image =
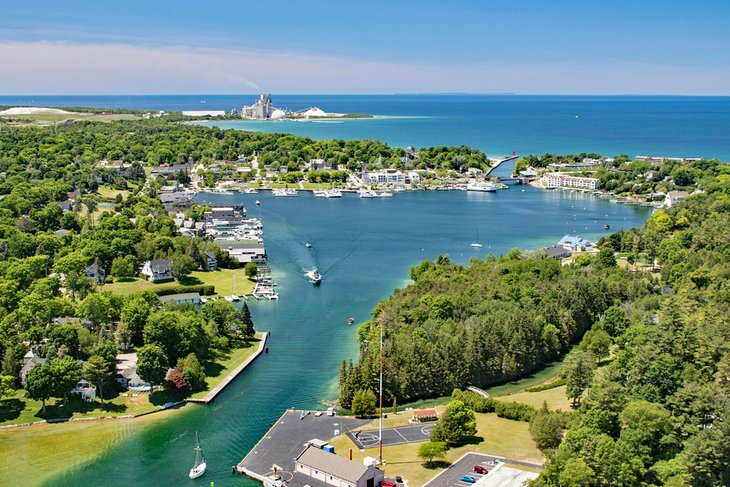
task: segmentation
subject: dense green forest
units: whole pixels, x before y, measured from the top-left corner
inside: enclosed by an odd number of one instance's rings
[[[346,408],[357,389],[374,387],[377,380],[379,324],[382,319],[385,336],[384,388],[387,394],[401,402],[450,394],[453,389],[470,385],[484,386],[520,377],[563,355],[611,305],[653,294],[658,284],[648,275],[634,276],[615,266],[615,261],[596,261],[585,266],[561,266],[557,260],[542,258],[524,258],[516,249],[505,256],[484,260],[472,259],[466,267],[452,262],[445,256],[435,262],[427,261],[411,269],[412,285],[398,291],[375,310],[375,318],[360,327],[358,334],[361,356],[357,364],[343,364],[340,401]]]
[[[523,256],[515,250],[503,257],[471,261],[465,266],[452,263],[446,256],[411,269],[413,284],[394,293],[373,311],[374,318],[359,329],[360,361],[342,364],[340,401],[346,406],[357,391],[376,388],[380,322],[384,326],[385,380],[386,395],[402,401],[450,394],[452,389],[472,385],[483,386],[518,377],[567,352],[585,334],[579,352],[568,368],[582,361],[600,359],[589,352],[601,338],[609,336],[609,365],[591,377],[569,397],[585,395],[568,425],[567,437],[545,450],[550,460],[535,485],[565,486],[642,485],[730,485],[730,401],[730,166],[712,164],[707,172],[698,173],[702,191],[670,209],[656,211],[640,229],[614,233],[600,242],[601,252],[567,267],[543,257]],[[654,272],[621,270],[616,265],[614,251],[630,256],[640,254],[658,262]],[[581,393],[592,382],[587,395]]]

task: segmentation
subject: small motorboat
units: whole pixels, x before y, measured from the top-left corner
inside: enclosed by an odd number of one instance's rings
[[[347,320],[347,324],[350,325],[352,325],[354,323],[355,319],[353,317],[349,317]]]
[[[193,467],[189,473],[189,478],[193,479],[197,478],[201,476],[205,473],[207,466],[200,444],[197,432],[196,433],[196,445],[195,449],[196,455],[195,462]]]
[[[259,200],[256,200],[255,203],[256,205],[260,205],[261,204]]]
[[[308,242],[306,244],[305,242],[305,247],[307,248],[311,248],[312,246],[312,244]]]
[[[605,224],[604,227],[605,230],[610,230],[610,226],[609,224]]]
[[[305,275],[308,279],[310,283],[314,284],[316,286],[321,284],[322,278],[321,274],[320,274],[316,268],[307,272]]]

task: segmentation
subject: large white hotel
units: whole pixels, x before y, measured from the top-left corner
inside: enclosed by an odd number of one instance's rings
[[[542,178],[543,185],[548,188],[555,188],[566,187],[595,190],[597,188],[599,180],[595,178],[582,177],[572,176],[564,173],[556,172],[551,173],[545,173]]]

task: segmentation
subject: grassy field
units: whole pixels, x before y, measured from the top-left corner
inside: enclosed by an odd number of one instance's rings
[[[496,400],[511,401],[527,404],[536,408],[541,408],[544,401],[547,402],[548,407],[552,410],[572,411],[571,402],[566,395],[566,386],[564,385],[555,388],[537,392],[528,392],[524,391],[507,396],[500,397]]]
[[[128,190],[120,190],[112,188],[108,186],[102,186],[97,189],[97,193],[100,195],[102,199],[112,202],[114,201],[118,194],[122,195],[123,200],[126,200],[128,198],[129,192]]]
[[[70,422],[62,424],[44,424],[0,430],[0,454],[4,460],[0,465],[0,478],[6,479],[9,485],[20,485],[30,487],[43,484],[59,472],[84,464],[103,454],[109,449],[131,434],[140,430],[153,421],[167,420],[174,413],[170,410],[133,419]]]
[[[530,435],[528,423],[508,420],[499,418],[494,414],[477,414],[477,434],[469,444],[449,450],[444,459],[451,464],[465,453],[471,451],[502,456],[512,459],[541,464],[545,461],[542,454],[536,447]],[[410,485],[422,485],[442,470],[425,468],[416,454],[420,443],[408,444],[383,448],[383,457],[386,462],[385,471],[387,476],[402,475]],[[353,448],[353,460],[361,462],[365,456],[378,457],[377,448],[359,451],[346,435],[341,435],[329,441],[340,455],[347,455],[348,449]],[[384,422],[384,427],[402,425],[406,424],[411,415],[405,412],[390,416]],[[365,429],[377,428],[377,420],[363,428]]]
[[[213,272],[195,271],[182,282],[173,281],[164,283],[153,283],[143,279],[137,279],[104,284],[103,290],[125,295],[143,291],[152,291],[176,287],[183,285],[194,285],[209,284],[215,286],[215,295],[220,296],[232,295],[233,291],[233,283],[235,274],[235,291],[238,296],[242,295],[251,294],[255,283],[251,281],[246,277],[243,267],[238,269],[221,269]]]
[[[246,346],[226,352],[217,352],[214,362],[210,362],[205,365],[205,371],[207,376],[206,381],[207,386],[205,390],[194,393],[191,397],[196,398],[202,398],[211,390],[221,382],[230,372],[256,352],[258,348],[263,335],[262,333],[257,333],[254,339],[246,343]]]

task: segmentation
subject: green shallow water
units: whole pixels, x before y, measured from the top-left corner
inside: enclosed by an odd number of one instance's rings
[[[345,325],[349,315],[364,321],[378,301],[408,282],[408,267],[447,252],[454,260],[465,262],[472,256],[485,257],[490,250],[499,256],[514,247],[533,248],[553,244],[565,233],[578,233],[585,237],[600,237],[607,222],[613,230],[638,226],[651,213],[649,209],[615,204],[589,195],[517,187],[494,194],[455,192],[429,192],[397,193],[393,199],[361,199],[351,194],[339,199],[316,199],[304,192],[297,198],[274,198],[269,194],[224,196],[208,195],[213,202],[242,201],[253,215],[262,218],[271,268],[279,286],[280,302],[256,302],[251,309],[258,328],[270,331],[269,354],[261,357],[208,406],[189,405],[169,419],[152,424],[104,452],[93,462],[69,469],[44,484],[50,486],[104,485],[109,486],[188,484],[187,472],[192,465],[195,431],[199,432],[208,463],[208,471],[197,485],[236,486],[258,484],[230,473],[231,466],[239,461],[288,407],[313,409],[336,397],[338,367],[341,359],[356,358],[355,327]],[[304,270],[316,265],[325,277],[320,289],[313,287],[303,276]],[[478,231],[483,248],[477,252],[470,249]],[[305,242],[312,242],[312,249],[305,249]],[[260,208],[252,203],[261,200]]]

